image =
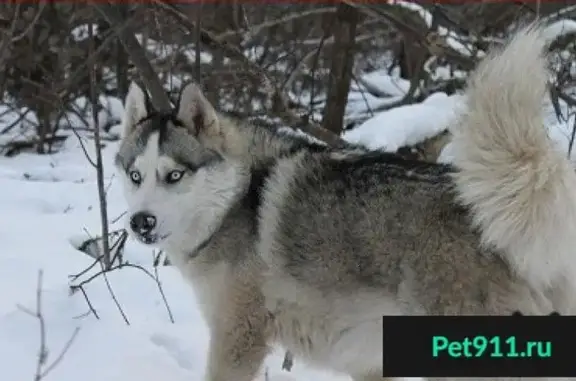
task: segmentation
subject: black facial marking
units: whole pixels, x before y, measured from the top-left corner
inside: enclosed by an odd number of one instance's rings
[[[250,181],[247,192],[242,201],[243,205],[249,209],[249,210],[257,212],[261,206],[262,200],[262,194],[264,189],[264,185],[269,176],[270,176],[271,168],[270,166],[264,166],[264,167],[252,170]]]
[[[181,166],[186,168],[189,172],[193,173],[197,171],[197,170],[201,167],[183,158],[176,157],[174,158],[173,158],[176,163]]]
[[[248,211],[252,221],[251,225],[252,233],[256,234],[259,228],[258,224],[259,224],[258,212],[262,202],[262,195],[265,183],[271,172],[271,165],[268,165],[252,170],[249,185],[247,191],[244,196],[240,201],[240,207],[243,209]],[[189,254],[189,258],[194,258],[199,255],[202,250],[209,245],[215,235],[213,234],[205,239],[194,251]]]
[[[136,126],[140,127],[140,131],[137,132],[135,145],[132,149],[130,157],[123,157],[119,152],[115,158],[115,164],[120,165],[127,171],[131,168],[137,156],[142,153],[148,143],[150,136],[153,132],[158,132],[159,136],[158,144],[161,145],[168,140],[170,134],[169,123],[171,123],[175,126],[180,127],[184,127],[184,123],[177,118],[175,111],[164,113],[152,111],[145,117],[136,122]]]
[[[168,136],[168,124],[171,123],[179,128],[184,126],[183,122],[179,120],[174,112],[167,113],[157,112],[153,112],[138,122],[139,125],[144,125],[145,127],[141,134],[143,140],[147,141],[150,135],[154,132],[158,132],[159,136],[159,143],[160,145],[167,140]]]
[[[196,172],[200,168],[210,166],[222,162],[224,159],[219,153],[213,150],[207,150],[210,154],[203,154],[203,161],[194,163],[189,161],[183,156],[177,155],[174,159],[178,164],[186,168],[191,172]]]

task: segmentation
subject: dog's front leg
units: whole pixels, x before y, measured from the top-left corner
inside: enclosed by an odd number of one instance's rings
[[[229,294],[219,302],[220,307],[211,325],[210,349],[206,381],[253,381],[262,365],[268,352],[267,335],[268,314],[263,305],[263,299],[258,288],[252,285],[239,282],[228,289]]]

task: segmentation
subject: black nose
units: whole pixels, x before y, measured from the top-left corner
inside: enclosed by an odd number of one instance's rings
[[[131,217],[130,222],[130,226],[133,231],[141,234],[145,233],[149,233],[151,230],[155,228],[156,224],[156,217],[147,212],[138,212]]]

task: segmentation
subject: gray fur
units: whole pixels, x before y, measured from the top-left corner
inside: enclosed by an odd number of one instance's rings
[[[166,250],[170,258],[193,287],[210,330],[211,340],[206,381],[253,381],[273,343],[285,346],[300,360],[349,375],[356,381],[382,380],[382,315],[455,315],[468,314],[509,315],[518,310],[525,314],[571,313],[572,289],[545,286],[510,265],[509,251],[483,244],[482,230],[471,229],[472,210],[457,203],[465,176],[453,183],[453,167],[399,159],[394,155],[357,148],[336,150],[253,126],[239,124],[218,114],[195,85],[187,85],[175,115],[156,115],[147,111],[141,90],[133,86],[128,96],[124,138],[115,163],[124,175],[130,216],[144,210],[155,216],[158,225],[144,235],[131,232],[137,239]],[[170,184],[164,179],[173,169],[186,171],[179,182]],[[493,162],[495,168],[517,177],[514,164]],[[499,192],[486,175],[484,187],[487,200]],[[140,185],[130,184],[130,170],[138,169],[143,178]],[[525,56],[514,61],[521,66],[526,61],[540,58],[528,49]],[[484,72],[499,73],[501,62],[483,67]],[[475,125],[480,134],[488,134],[493,125]],[[485,102],[499,102],[493,93]],[[521,33],[516,42],[533,36]],[[482,103],[476,113],[486,112]],[[459,166],[465,175],[470,167]],[[464,116],[460,122],[465,125],[470,121]]]

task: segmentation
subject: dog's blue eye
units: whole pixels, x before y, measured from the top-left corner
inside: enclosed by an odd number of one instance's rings
[[[139,171],[135,170],[131,171],[130,170],[129,176],[131,180],[134,184],[139,185],[141,182],[141,175]]]
[[[184,171],[176,170],[168,173],[165,180],[167,184],[173,184],[181,180],[184,174]]]

